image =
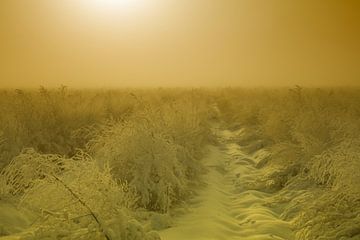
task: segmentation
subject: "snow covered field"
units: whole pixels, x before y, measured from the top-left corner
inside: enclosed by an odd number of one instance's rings
[[[0,239],[88,239],[165,240],[196,239],[200,240],[263,239],[305,240],[320,239],[360,239],[360,139],[360,101],[357,90],[336,89],[329,90],[302,89],[298,87],[290,90],[253,90],[229,89],[195,90],[173,89],[90,92],[61,89],[55,90],[1,92],[0,108],[4,114],[0,118],[0,157],[1,161],[0,190]]]

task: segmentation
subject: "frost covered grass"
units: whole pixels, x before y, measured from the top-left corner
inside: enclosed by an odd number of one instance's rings
[[[99,239],[156,240],[160,238],[156,230],[162,230],[171,226],[175,211],[184,212],[189,198],[199,186],[206,185],[201,179],[206,176],[209,184],[219,186],[204,188],[201,202],[218,206],[219,200],[233,201],[232,197],[219,193],[223,186],[216,179],[224,179],[230,194],[234,187],[244,199],[241,191],[253,191],[260,197],[250,201],[262,201],[261,209],[271,210],[277,222],[286,225],[290,222],[297,239],[360,239],[360,177],[359,173],[360,165],[360,89],[305,89],[298,87],[291,89],[256,89],[188,90],[184,89],[80,91],[63,88],[53,90],[25,91],[0,91],[0,110],[4,113],[0,117],[0,206],[2,217],[0,221],[0,236],[7,236],[11,239]],[[207,164],[201,161],[210,142],[219,150]],[[236,174],[228,182],[225,168],[226,164],[233,167]],[[241,227],[235,219],[233,236],[242,236]],[[291,229],[273,226],[276,231],[286,230],[292,236]],[[203,209],[204,216],[209,216],[217,212]],[[251,206],[247,205],[243,212],[256,210]],[[227,147],[229,154],[220,151],[222,145]],[[240,209],[229,209],[229,216]],[[217,178],[213,179],[208,173],[216,173]],[[224,210],[221,203],[218,211]],[[278,215],[285,221],[278,221]],[[197,218],[189,220],[202,221]]]
[[[199,160],[202,154],[204,144],[208,142],[210,134],[206,119],[208,115],[206,105],[198,101],[195,103],[185,99],[181,99],[176,102],[162,105],[157,108],[145,105],[141,111],[125,121],[111,124],[100,130],[96,137],[89,143],[88,148],[102,166],[109,165],[117,179],[128,182],[130,186],[135,188],[139,196],[138,205],[147,209],[166,213],[173,203],[182,199],[188,194],[187,189],[188,181],[193,180],[201,170],[201,164]]]
[[[136,99],[131,95],[132,91],[118,90],[119,91],[101,90],[97,91],[91,90],[70,90],[65,87],[57,89],[49,89],[41,88],[38,90],[0,90],[0,109],[2,113],[0,117],[0,168],[7,164],[10,160],[21,152],[23,148],[33,148],[38,151],[44,153],[53,153],[62,155],[71,156],[75,154],[77,148],[83,148],[86,143],[89,139],[84,136],[79,137],[76,133],[79,129],[89,127],[96,124],[101,124],[109,118],[116,119],[125,118],[133,112]]]
[[[1,108],[9,110],[7,115],[1,115],[0,155],[3,166],[0,175],[0,202],[8,203],[15,208],[9,211],[17,212],[14,222],[8,223],[6,218],[0,221],[0,235],[13,236],[22,239],[151,239],[159,239],[157,233],[151,230],[167,227],[167,213],[173,205],[185,200],[189,195],[189,184],[197,179],[202,170],[201,158],[204,152],[204,146],[212,140],[208,122],[213,110],[209,107],[210,97],[202,91],[172,89],[166,90],[129,90],[96,92],[68,90],[64,88],[57,90],[48,90],[41,88],[39,92],[30,91],[2,92],[2,98],[8,104],[0,104]],[[19,221],[29,223],[14,228]]]
[[[283,207],[283,218],[292,222],[297,239],[358,239],[360,235],[359,219],[360,213],[359,171],[360,163],[359,126],[360,106],[359,89],[304,89],[299,87],[290,90],[282,89],[267,89],[250,90],[232,89],[219,92],[218,101],[222,116],[232,128],[244,127],[249,131],[239,141],[249,153],[261,148],[269,153],[258,162],[257,167],[262,170],[255,188],[277,193],[273,203]]]

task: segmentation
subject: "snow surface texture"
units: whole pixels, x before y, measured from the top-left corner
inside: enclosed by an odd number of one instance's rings
[[[253,188],[275,194],[269,199],[269,205],[282,208],[281,219],[289,221],[297,239],[301,240],[324,239],[328,240],[349,239],[360,239],[360,201],[359,184],[360,180],[359,169],[360,158],[359,125],[360,100],[358,90],[345,89],[304,89],[298,86],[290,90],[259,90],[247,91],[239,89],[232,91],[224,91],[225,94],[219,97],[219,107],[222,113],[222,117],[230,129],[239,129],[243,132],[236,141],[246,152],[255,156],[262,152],[269,152],[268,156],[259,161],[255,166],[260,171]]]
[[[197,196],[192,199],[185,213],[174,217],[175,222],[173,227],[160,232],[162,239],[167,240],[190,239],[199,240],[222,239],[226,240],[237,239],[257,239],[261,240],[272,239],[286,239],[288,240],[295,239],[289,223],[280,219],[281,209],[267,205],[269,199],[273,194],[258,190],[253,190],[252,185],[256,184],[259,171],[255,166],[260,157],[256,160],[250,155],[245,153],[235,141],[238,133],[237,130],[233,132],[217,128],[213,130],[216,131],[219,138],[220,146],[210,146],[210,150],[208,155],[204,160],[207,172],[202,179],[204,184],[198,191]]]

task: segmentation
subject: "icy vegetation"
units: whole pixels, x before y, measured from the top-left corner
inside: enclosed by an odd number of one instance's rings
[[[193,239],[295,239],[303,240],[326,239],[360,239],[360,105],[359,90],[343,89],[259,89],[255,90],[229,89],[198,90],[172,89],[142,90],[138,89],[110,90],[72,90],[63,87],[50,90],[41,87],[39,91],[5,90],[0,91],[0,171],[0,239],[120,239],[124,240]]]
[[[262,171],[257,181],[252,183],[256,189],[275,193],[269,203],[274,207],[281,208],[281,218],[291,223],[297,239],[360,239],[360,143],[359,139],[360,127],[360,99],[358,90],[342,89],[304,89],[298,87],[288,90],[231,90],[223,91],[218,98],[219,106],[227,123],[234,129],[245,127],[247,133],[239,136],[238,141],[244,148],[256,158],[259,151],[269,153],[260,159],[256,167]]]
[[[85,92],[69,91],[64,88],[49,91],[43,88],[38,92],[2,92],[3,101],[0,107],[8,110],[6,115],[1,117],[2,127],[1,136],[2,160],[3,168],[1,172],[0,187],[2,216],[0,222],[0,235],[4,236],[8,235],[15,239],[152,239],[160,239],[155,230],[169,226],[167,213],[173,205],[188,198],[190,194],[189,188],[190,182],[195,182],[202,169],[200,160],[204,152],[204,145],[211,141],[208,123],[210,112],[207,106],[208,97],[197,91],[170,90],[102,92]],[[16,215],[11,218],[6,215]]]

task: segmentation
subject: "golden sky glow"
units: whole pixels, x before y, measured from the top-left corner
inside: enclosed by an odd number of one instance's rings
[[[0,0],[0,87],[37,87],[41,85],[50,87],[62,84],[75,87],[176,86],[269,86],[298,84],[311,86],[318,85],[360,85],[360,1],[335,0],[185,0],[97,0]]]

